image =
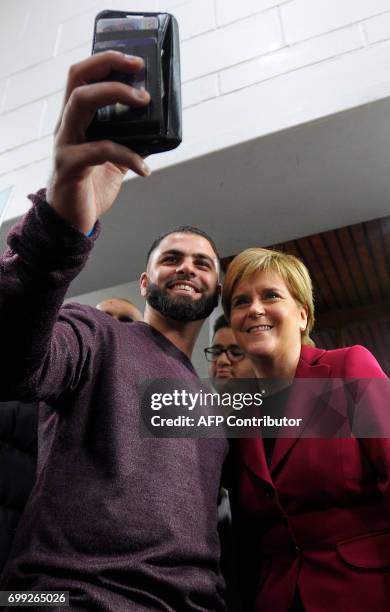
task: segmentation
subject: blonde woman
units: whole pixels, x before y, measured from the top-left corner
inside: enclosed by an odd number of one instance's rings
[[[366,612],[371,609],[382,612],[390,610],[390,440],[382,438],[340,439],[304,437],[303,430],[291,438],[233,440],[232,449],[233,462],[232,499],[238,535],[241,577],[246,610],[281,612],[296,610],[311,612]],[[296,414],[302,409],[307,420],[317,407],[312,397],[294,394],[295,379],[385,379],[365,385],[365,392],[375,413],[386,412],[390,402],[383,392],[387,384],[386,376],[370,352],[360,346],[328,351],[314,347],[310,335],[314,322],[312,286],[309,274],[302,262],[293,256],[261,248],[251,248],[238,255],[229,266],[223,290],[223,306],[238,343],[250,358],[257,377],[267,389],[268,380],[284,380],[283,387],[264,401],[265,408],[275,406],[283,414]],[[346,411],[347,394],[338,394],[338,407]],[[359,380],[353,389],[359,394]]]

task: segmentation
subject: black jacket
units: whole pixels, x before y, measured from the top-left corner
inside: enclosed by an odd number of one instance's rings
[[[0,403],[0,574],[4,566],[9,554],[16,528],[25,505],[35,481],[37,452],[37,434],[38,408],[37,404],[27,404],[14,401]]]

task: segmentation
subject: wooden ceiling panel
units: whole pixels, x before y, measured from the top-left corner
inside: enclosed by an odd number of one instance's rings
[[[390,293],[390,282],[389,265],[386,259],[385,245],[386,239],[383,233],[383,227],[386,223],[381,223],[382,220],[375,219],[375,220],[367,222],[365,225],[366,234],[372,258],[377,272],[383,298]],[[387,241],[390,239],[387,234]]]
[[[316,252],[313,248],[309,238],[302,238],[295,241],[301,258],[304,262],[310,271],[315,289],[315,294],[316,302],[320,308],[328,309],[335,304],[335,293],[331,285],[326,276],[324,269],[317,259]],[[314,274],[311,273],[315,270]]]
[[[380,227],[383,239],[383,246],[387,264],[387,269],[389,272],[390,264],[390,216],[377,220],[380,222]]]
[[[350,267],[343,254],[341,247],[339,236],[337,231],[334,230],[327,232],[323,235],[328,245],[329,251],[331,254],[334,267],[340,278],[341,286],[339,290],[341,295],[344,295],[345,302],[350,306],[352,306],[359,303],[359,297],[351,275]]]
[[[360,266],[354,242],[351,233],[351,226],[336,230],[339,236],[342,250],[344,255],[344,259],[349,268],[356,290],[359,296],[359,303],[364,304],[368,302],[368,288],[367,283]]]
[[[359,265],[364,276],[368,289],[370,300],[376,301],[381,299],[381,289],[379,284],[375,267],[375,263],[369,248],[370,244],[364,231],[364,224],[358,224],[351,227],[352,237],[355,243],[358,259],[355,265]],[[379,243],[376,247],[376,251],[380,250],[381,246]]]

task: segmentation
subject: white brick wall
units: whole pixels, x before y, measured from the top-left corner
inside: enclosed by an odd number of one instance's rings
[[[5,106],[6,111],[25,105],[35,100],[43,98],[62,89],[65,83],[67,70],[71,65],[87,56],[90,52],[90,45],[86,46],[78,47],[65,54],[53,58],[35,66],[19,72],[11,78],[6,97]]]
[[[184,121],[184,143],[175,152],[151,158],[151,164],[155,169],[227,146],[338,112],[390,95],[390,0],[141,0],[66,0],[14,0],[3,4],[0,25],[0,189],[13,181],[18,189],[8,216],[14,217],[26,207],[21,194],[45,183],[50,166],[51,135],[57,120],[67,68],[74,62],[90,53],[94,14],[105,8],[128,10],[169,10],[177,16],[181,32]]]
[[[205,77],[189,81],[183,84],[182,91],[182,100],[183,108],[188,108],[188,107],[205,101],[218,96],[219,91],[217,74],[213,74]]]
[[[44,103],[45,102],[39,101],[22,109],[0,115],[0,132],[1,136],[0,143],[0,152],[12,149],[36,139],[39,137],[39,130]],[[2,169],[0,165],[0,173]]]
[[[282,46],[282,36],[280,23],[277,10],[274,9],[218,29],[209,33],[184,42],[182,46],[182,77],[184,82],[201,76],[205,74],[222,70],[227,67],[260,55],[276,50]]]
[[[226,93],[293,71],[308,65],[318,63],[326,59],[339,56],[350,51],[361,48],[362,42],[359,30],[356,25],[314,38],[298,44],[285,47],[274,53],[270,53],[251,61],[233,67],[222,72],[221,77],[221,92]]]
[[[59,26],[58,37],[57,56],[69,51],[81,45],[90,45],[90,49],[92,46],[92,39],[96,10],[92,10],[84,14],[76,16],[66,21]]]
[[[216,0],[217,21],[218,25],[223,25],[255,14],[280,5],[290,0],[239,0],[241,1],[233,0]]]
[[[61,92],[51,95],[46,99],[46,106],[44,114],[41,128],[41,132],[40,136],[47,136],[48,134],[52,134],[56,126],[62,106],[63,98],[63,92]]]
[[[158,0],[157,4],[159,12],[160,11],[175,12],[174,9],[178,7],[189,3],[192,0]]]
[[[0,79],[22,71],[31,66],[38,65],[52,57],[54,53],[57,36],[57,30],[51,28],[43,38],[42,32],[36,31],[29,33],[23,38],[23,43],[16,44],[10,53],[8,36],[0,38],[0,52],[1,56],[0,73]],[[29,50],[27,56],[25,49]]]
[[[216,28],[216,18],[214,8],[210,2],[210,0],[194,0],[191,2],[187,2],[186,4],[177,6],[174,11],[175,16],[178,21],[180,29],[180,37],[182,41]]]
[[[0,154],[0,166],[2,174],[6,173],[7,174],[12,172],[16,168],[22,168],[48,158],[51,154],[53,137],[49,135],[49,137],[39,139],[11,149],[4,153]]]
[[[390,9],[389,0],[294,0],[283,5],[280,10],[284,25],[287,44],[313,37],[339,28],[349,24],[356,23]]]
[[[4,106],[5,101],[5,97],[6,89],[8,82],[7,80],[2,80],[4,81],[0,81],[0,113],[2,113]]]
[[[380,41],[385,40],[390,38],[390,12],[373,18],[368,20],[365,24],[365,30],[368,42],[369,43],[374,43]]]
[[[31,204],[27,198],[28,194],[37,190],[45,184],[49,175],[51,164],[49,158],[35,161],[27,166],[19,166],[18,169],[0,176],[0,183],[2,186],[15,185],[15,191],[10,206],[12,211],[6,218],[13,218],[18,216],[24,214]]]

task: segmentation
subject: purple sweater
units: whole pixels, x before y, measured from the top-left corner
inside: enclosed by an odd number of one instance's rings
[[[45,399],[54,408],[40,414],[38,475],[37,482],[19,527],[10,560],[4,572],[1,589],[70,590],[72,610],[101,610],[115,612],[154,610],[187,611],[224,610],[223,585],[219,571],[219,542],[217,534],[217,501],[222,464],[227,450],[226,441],[209,439],[140,439],[138,431],[138,385],[157,378],[175,378],[191,385],[198,384],[196,374],[188,358],[162,335],[145,323],[122,324],[94,308],[73,304],[60,308],[69,283],[83,266],[93,243],[57,216],[45,202],[38,202],[9,236],[10,249],[0,260],[0,317],[2,356],[1,398]]]

